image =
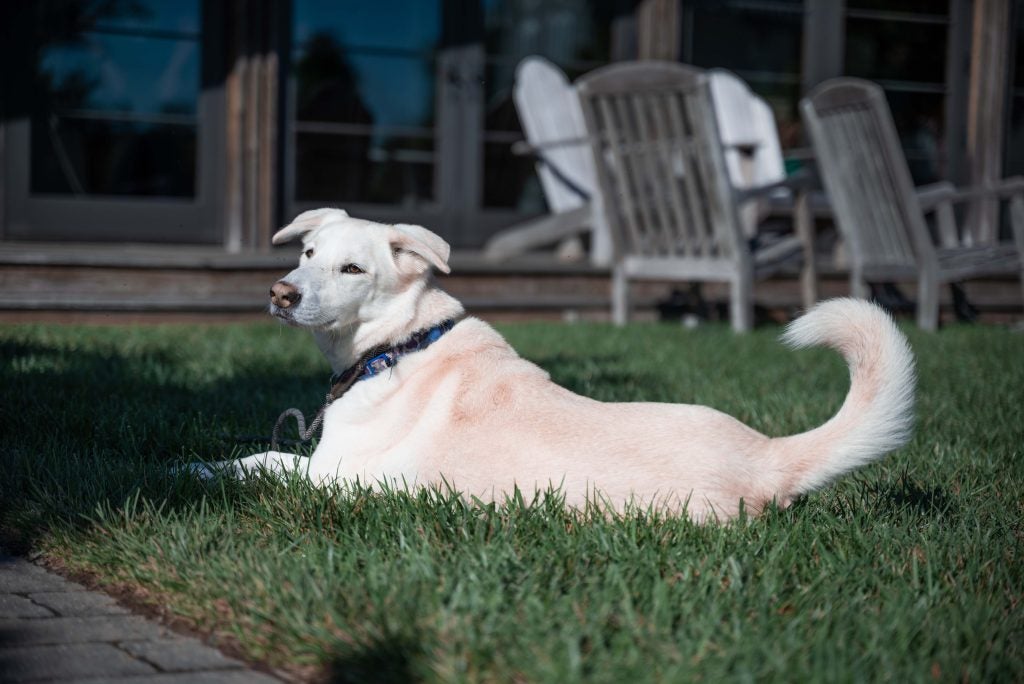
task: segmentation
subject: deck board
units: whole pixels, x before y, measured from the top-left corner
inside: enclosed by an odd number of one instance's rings
[[[3,243],[0,247],[0,322],[71,320],[123,321],[258,320],[265,318],[269,286],[290,270],[295,262],[295,249],[237,254],[201,247]],[[584,263],[564,263],[545,253],[496,264],[488,261],[479,253],[457,252],[451,257],[452,275],[438,277],[441,286],[464,302],[470,312],[492,319],[608,319],[610,303],[610,271]],[[1021,288],[1016,278],[1000,277],[969,282],[965,288],[971,301],[981,312],[982,320],[1018,320],[1021,316]],[[773,319],[784,320],[800,310],[799,276],[795,269],[759,283],[754,298],[760,309]],[[638,319],[655,319],[657,308],[679,284],[653,281],[634,285]],[[822,297],[842,296],[848,293],[845,275],[841,270],[824,268],[820,288]],[[704,297],[714,306],[728,301],[727,288],[707,283],[703,288]],[[949,289],[943,289],[944,317],[950,318]],[[907,297],[914,298],[913,283],[901,286]]]

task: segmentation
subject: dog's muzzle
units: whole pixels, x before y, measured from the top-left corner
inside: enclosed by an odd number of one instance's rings
[[[272,304],[281,309],[287,309],[298,304],[302,296],[298,289],[292,284],[282,280],[275,283],[270,289],[270,299]]]

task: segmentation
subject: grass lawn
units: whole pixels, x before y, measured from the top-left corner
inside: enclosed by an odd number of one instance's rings
[[[0,523],[6,541],[112,586],[136,586],[137,595],[264,662],[336,681],[484,681],[605,682],[759,680],[1024,681],[1024,335],[993,327],[953,327],[929,336],[907,328],[919,363],[917,435],[906,448],[786,510],[724,526],[698,527],[682,519],[655,519],[639,513],[612,520],[563,510],[555,500],[477,507],[443,492],[377,494],[314,490],[300,481],[201,482],[167,475],[170,462],[245,454],[222,435],[264,433],[285,406],[315,411],[330,373],[306,333],[271,324],[226,326],[98,327],[25,326],[0,328]],[[847,390],[847,370],[838,355],[824,350],[789,352],[774,340],[780,330],[766,327],[741,338],[716,325],[688,332],[677,327],[522,324],[501,327],[511,343],[570,389],[601,399],[687,402],[714,405],[772,436],[813,428],[836,410]]]

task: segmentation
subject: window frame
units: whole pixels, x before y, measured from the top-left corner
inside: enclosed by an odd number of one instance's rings
[[[196,194],[190,198],[178,198],[95,195],[81,197],[31,193],[31,119],[26,115],[3,122],[1,132],[3,143],[3,238],[9,240],[91,242],[141,242],[191,244],[215,244],[224,242],[225,153],[223,147],[226,131],[222,44],[217,39],[225,26],[222,2],[203,0],[200,4],[200,90],[197,102],[196,129]]]

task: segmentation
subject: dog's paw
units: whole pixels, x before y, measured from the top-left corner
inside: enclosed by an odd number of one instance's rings
[[[216,468],[217,464],[208,464],[200,462],[192,462],[183,464],[176,465],[171,468],[171,474],[174,476],[190,475],[202,480],[209,480],[214,478],[223,473],[223,468]]]

